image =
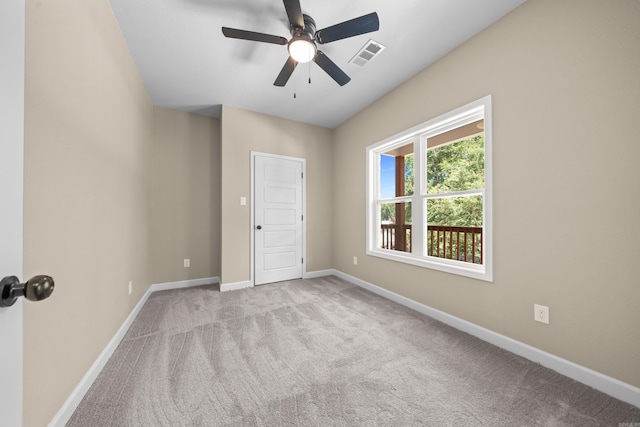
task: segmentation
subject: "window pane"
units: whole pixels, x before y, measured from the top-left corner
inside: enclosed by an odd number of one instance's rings
[[[380,230],[381,235],[380,244],[380,248],[407,252],[411,252],[411,221],[412,215],[411,202],[402,202],[398,203],[388,203],[380,205],[380,215],[381,219]]]
[[[380,191],[379,198],[391,198],[395,197],[395,157],[383,154],[380,157],[380,183],[379,187]]]
[[[483,263],[482,249],[483,239],[483,205],[482,196],[467,196],[465,197],[457,197],[434,199],[427,199],[427,233],[426,240],[427,255],[479,264]]]
[[[484,188],[484,133],[456,142],[436,146],[427,150],[427,194],[435,194]],[[431,144],[430,138],[427,142],[428,148]]]
[[[431,199],[427,199],[427,223],[431,225],[468,226],[483,227],[483,207],[481,194],[474,196],[467,196],[443,198]]]
[[[413,143],[396,148],[380,155],[380,180],[379,185],[380,191],[379,198],[391,198],[399,196],[408,196],[414,194],[414,166]],[[395,173],[398,171],[402,173]]]

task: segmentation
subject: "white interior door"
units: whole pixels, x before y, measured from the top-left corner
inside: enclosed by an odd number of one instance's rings
[[[24,83],[25,13],[25,0],[1,0],[0,5],[0,202],[0,276],[22,276],[23,214]],[[2,370],[0,377],[0,426],[19,427],[22,422],[22,297],[12,307],[4,308],[0,307],[0,366]]]
[[[302,277],[303,269],[303,160],[271,156],[254,155],[254,198],[253,202],[254,212],[254,269],[256,285],[294,279]]]

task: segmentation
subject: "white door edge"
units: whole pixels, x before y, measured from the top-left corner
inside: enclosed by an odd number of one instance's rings
[[[0,56],[3,70],[0,77],[0,199],[3,205],[0,214],[0,234],[1,238],[0,257],[0,279],[6,276],[16,276],[23,280],[23,238],[24,144],[24,107],[25,19],[26,9],[25,0],[1,0],[0,5]],[[23,304],[20,300],[10,307],[0,308],[0,366],[3,370],[0,381],[0,424],[4,426],[20,426],[22,422],[23,398]]]

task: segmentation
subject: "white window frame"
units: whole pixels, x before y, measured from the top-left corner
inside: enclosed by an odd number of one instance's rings
[[[493,210],[492,179],[492,130],[491,95],[482,98],[371,145],[366,148],[366,183],[367,187],[366,238],[366,254],[373,256],[491,282],[493,281]],[[427,195],[426,182],[423,176],[426,166],[426,142],[428,138],[475,121],[484,118],[484,164],[485,186],[483,191],[473,190],[452,193],[448,196],[475,194],[483,194],[483,230],[482,247],[483,265],[425,255],[424,243],[426,238],[426,200],[435,196]],[[379,155],[404,145],[413,141],[414,147],[414,195],[385,199],[380,198],[380,166]],[[399,201],[412,201],[412,253],[380,248],[380,212],[379,205],[383,203],[395,203]],[[443,197],[442,193],[434,197]]]

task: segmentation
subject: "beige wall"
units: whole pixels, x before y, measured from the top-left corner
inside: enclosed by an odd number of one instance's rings
[[[531,0],[334,130],[334,268],[635,386],[640,386],[640,341],[638,337],[640,289],[636,267],[640,254],[640,193],[639,142],[637,124],[640,113],[640,54],[640,3],[636,1]],[[488,94],[493,95],[494,169],[495,282],[489,283],[365,256],[365,146]],[[547,326],[532,321],[533,303],[550,306],[551,324]],[[351,263],[354,254],[361,260],[356,267]]]
[[[332,197],[331,192],[333,175],[331,142],[332,132],[328,129],[251,112],[223,105],[222,116],[222,188],[221,283],[226,284],[248,281],[251,276],[250,254],[251,210],[250,195],[251,151],[306,158],[306,186],[307,190],[306,207],[307,250],[306,271],[310,272],[331,268],[331,258]],[[247,197],[247,206],[240,206],[240,197]]]
[[[207,117],[154,106],[153,122],[151,201],[151,258],[152,264],[151,283],[162,283],[182,280],[215,277],[220,276],[220,120]],[[191,262],[190,268],[184,268],[183,261],[187,257]]]
[[[66,0],[53,2],[29,0],[27,4],[25,140],[24,275],[51,274],[56,282],[55,293],[45,302],[24,304],[24,426],[44,426],[51,420],[147,289],[149,282],[149,168],[152,106],[107,1]],[[133,281],[134,293],[128,296],[128,281]]]

